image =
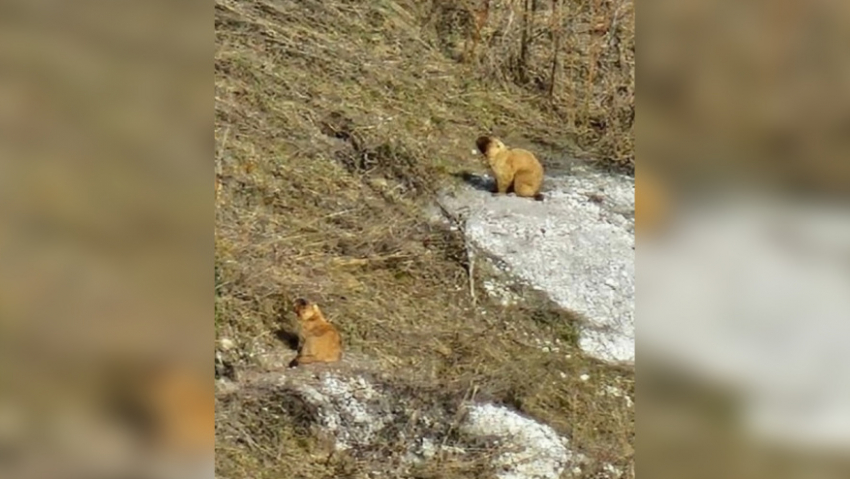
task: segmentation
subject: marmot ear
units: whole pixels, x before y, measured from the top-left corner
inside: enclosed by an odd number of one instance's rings
[[[486,154],[491,142],[491,138],[488,136],[480,136],[476,141],[476,145],[481,154]]]

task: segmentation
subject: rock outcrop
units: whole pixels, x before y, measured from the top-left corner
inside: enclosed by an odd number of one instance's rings
[[[587,318],[581,327],[580,348],[589,355],[610,363],[634,363],[635,348],[634,300],[635,296],[634,225],[634,179],[623,175],[596,172],[588,167],[576,166],[568,175],[546,178],[544,185],[545,202],[538,202],[512,196],[492,196],[489,192],[491,180],[485,177],[469,177],[468,185],[440,197],[440,202],[455,218],[463,218],[466,238],[476,252],[496,259],[503,273],[547,294],[556,304]]]
[[[394,477],[428,461],[448,457],[463,461],[477,461],[493,471],[499,479],[559,479],[566,470],[580,468],[583,457],[568,450],[569,441],[550,427],[501,405],[485,402],[472,401],[440,391],[425,389],[382,378],[369,371],[359,371],[343,365],[336,367],[324,367],[257,374],[238,385],[228,381],[219,382],[219,400],[226,402],[228,397],[237,398],[264,395],[274,401],[296,422],[315,429],[315,434],[330,439],[333,449],[378,464],[386,464],[387,470],[373,472],[390,474]],[[227,422],[228,407],[219,407],[220,421]]]

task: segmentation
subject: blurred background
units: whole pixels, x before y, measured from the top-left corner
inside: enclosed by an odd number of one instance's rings
[[[0,477],[212,477],[213,414],[212,357],[213,212],[212,125],[212,8],[189,1],[174,5],[161,2],[11,2],[0,5],[0,182]]]
[[[848,205],[850,183],[850,3],[837,1],[734,1],[654,0],[640,4],[638,80],[639,119],[637,123],[638,309],[640,472],[657,477],[847,477],[850,445],[850,212]]]

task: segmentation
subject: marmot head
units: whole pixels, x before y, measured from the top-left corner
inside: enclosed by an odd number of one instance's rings
[[[488,158],[507,148],[498,138],[490,136],[480,136],[476,141],[476,145],[481,154]]]
[[[295,301],[294,310],[300,321],[308,321],[320,317],[321,314],[317,305],[303,298],[300,298]]]

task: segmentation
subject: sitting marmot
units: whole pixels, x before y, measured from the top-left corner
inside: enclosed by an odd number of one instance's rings
[[[480,136],[476,142],[477,148],[486,158],[496,180],[496,189],[493,194],[505,194],[512,190],[517,196],[533,198],[541,202],[544,198],[540,191],[543,179],[543,167],[532,152],[522,149],[509,149],[497,138],[489,136]]]
[[[295,312],[298,318],[300,327],[299,334],[300,343],[297,356],[288,366],[292,367],[317,362],[336,362],[340,360],[342,355],[342,343],[340,334],[334,326],[327,321],[317,305],[304,299],[298,299],[295,303]]]

